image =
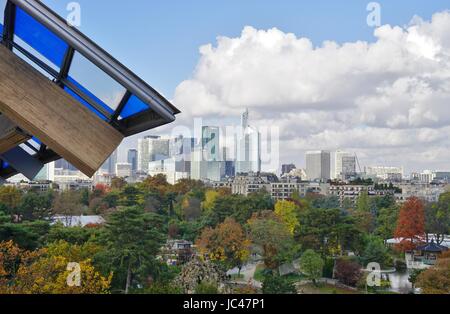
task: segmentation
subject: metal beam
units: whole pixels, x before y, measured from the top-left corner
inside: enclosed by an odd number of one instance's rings
[[[174,122],[175,115],[180,112],[161,95],[132,72],[93,42],[77,30],[71,27],[59,16],[39,1],[33,0],[10,0],[45,26],[98,67],[143,101],[151,105],[152,109],[168,122]]]
[[[19,147],[16,147],[11,150],[5,153],[0,155],[1,159],[6,162],[13,168],[26,177],[31,180],[35,178],[36,176],[44,166],[44,164],[26,152],[26,151]]]

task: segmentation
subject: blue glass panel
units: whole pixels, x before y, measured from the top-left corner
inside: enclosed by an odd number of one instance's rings
[[[16,8],[15,34],[54,64],[59,67],[62,65],[68,45],[56,35],[34,19],[19,7]]]
[[[0,35],[3,34],[3,25],[0,23]],[[1,36],[0,37],[1,37]],[[1,39],[0,39],[1,40]]]
[[[104,109],[110,114],[112,115],[115,111],[112,109],[87,89],[70,77],[68,77],[68,80],[73,84],[84,94],[97,104],[101,106]],[[108,120],[107,118],[83,99],[77,95],[76,99],[78,100],[91,110],[101,117],[104,120]],[[71,94],[75,94],[76,95],[73,91]]]
[[[124,107],[119,116],[123,119],[127,118],[134,115],[149,109],[149,106],[134,95],[132,95],[129,100]]]

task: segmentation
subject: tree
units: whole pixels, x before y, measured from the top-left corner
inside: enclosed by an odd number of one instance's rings
[[[300,271],[316,284],[316,280],[321,278],[323,273],[324,262],[320,255],[309,249],[303,253],[300,259]]]
[[[395,237],[401,239],[401,240],[397,247],[400,251],[409,251],[415,248],[417,244],[421,240],[424,235],[425,231],[425,227],[424,206],[421,200],[416,197],[411,197],[405,202],[401,208],[399,213],[397,225],[395,233]]]
[[[297,291],[294,285],[284,277],[276,275],[269,274],[264,277],[264,280],[262,284],[262,290],[264,294],[295,294],[298,292]]]
[[[362,261],[365,266],[370,263],[375,262],[381,265],[382,267],[385,266],[389,263],[389,256],[388,251],[386,247],[383,242],[383,240],[375,236],[367,236],[365,248],[362,255]]]
[[[336,260],[334,276],[338,280],[346,285],[352,286],[356,286],[360,280],[363,274],[361,270],[361,266],[357,262],[347,258],[341,258]]]
[[[416,286],[419,287],[424,294],[450,294],[450,252],[445,252],[440,258],[435,266],[424,271],[418,276]]]
[[[276,269],[285,259],[289,258],[289,254],[294,248],[293,237],[284,223],[271,211],[264,211],[258,214],[254,214],[248,222],[250,232],[250,236],[253,242],[254,243],[262,247],[264,258],[264,262],[267,267],[271,269]]]
[[[80,202],[80,196],[79,192],[75,191],[67,190],[57,194],[53,202],[53,213],[68,216],[82,215],[83,210],[82,206]]]
[[[94,268],[88,255],[93,254],[98,250],[93,246],[85,246],[81,247],[61,241],[50,245],[49,247],[32,252],[22,250],[12,242],[4,243],[0,243],[0,282],[2,275],[8,279],[8,284],[4,285],[0,284],[0,292],[6,293],[23,294],[91,294],[108,293],[112,274],[108,277],[104,277]],[[72,274],[73,270],[69,267],[69,263],[76,263],[80,268],[80,285],[68,285],[67,280]],[[14,260],[14,264],[9,263]]]
[[[225,263],[228,268],[238,267],[240,273],[240,270],[249,257],[250,253],[250,242],[246,234],[241,225],[232,218],[227,218],[224,222],[220,224],[214,229],[208,228],[204,229],[196,244],[202,254],[208,254],[209,258],[214,261],[221,261]]]
[[[408,281],[411,282],[413,290],[414,289],[415,289],[416,284],[418,280],[420,274],[426,270],[424,269],[413,269],[410,274],[408,278]]]
[[[22,220],[42,220],[46,218],[50,217],[53,198],[53,192],[42,193],[28,192],[23,195],[20,202],[17,212]]]
[[[113,177],[111,180],[111,189],[116,190],[122,190],[127,184],[126,180],[123,178],[117,177]]]
[[[386,208],[381,208],[378,216],[376,220],[376,225],[375,234],[381,237],[385,241],[389,239],[394,237],[397,221],[399,213],[399,209],[396,205]]]
[[[437,243],[441,244],[444,239],[444,236],[449,233],[450,229],[450,192],[440,194],[439,201],[435,204],[428,204],[425,208],[425,218],[426,222],[425,227],[427,235],[428,233],[434,234]]]
[[[7,213],[11,214],[12,218],[14,218],[13,215],[17,212],[15,212],[20,203],[22,194],[20,190],[14,187],[10,186],[0,186],[0,205],[3,205],[4,207],[7,211]]]
[[[118,280],[117,285],[123,285],[125,293],[128,293],[132,285],[133,276],[139,279],[139,275],[145,279],[146,274],[155,262],[156,255],[163,242],[162,220],[158,215],[151,213],[145,213],[143,209],[139,207],[126,207],[118,210],[110,215],[107,221],[103,238],[103,242],[106,248],[107,259],[110,259],[114,273],[119,273],[115,280]],[[125,282],[120,282],[123,277]]]
[[[295,203],[289,201],[281,200],[283,201],[278,201],[275,205],[275,213],[286,225],[290,233],[293,235],[297,227],[300,225],[299,220],[298,213],[298,209]]]

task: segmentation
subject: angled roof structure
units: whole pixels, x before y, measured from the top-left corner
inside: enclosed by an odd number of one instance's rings
[[[41,76],[64,92],[70,99],[56,95],[51,96],[61,102],[60,106],[72,106],[74,100],[81,109],[76,108],[69,113],[82,116],[87,113],[108,126],[98,125],[101,132],[114,134],[116,140],[105,151],[112,148],[121,138],[133,135],[175,121],[175,115],[181,112],[154,89],[79,31],[68,25],[66,21],[38,0],[8,0],[5,5],[3,23],[0,19],[0,44],[4,47],[1,51],[3,60],[11,57],[2,51],[7,49],[20,59],[13,69],[4,64],[4,73],[9,73],[19,68],[25,72],[30,71],[21,62],[25,62],[40,72]],[[65,150],[61,139],[57,140],[52,134],[45,134],[46,126],[39,127],[38,122],[29,122],[31,116],[23,116],[19,110],[15,110],[13,101],[2,103],[2,87],[4,94],[11,82],[3,83],[0,78],[0,112],[18,126],[13,125],[7,130],[21,130],[13,137],[19,145],[7,152],[0,152],[0,178],[7,178],[15,174],[28,172],[28,176],[32,176],[40,166],[63,157],[72,162],[69,158],[84,159]],[[90,174],[104,156],[100,155],[84,172]],[[96,121],[84,115],[92,129],[92,137],[96,136]],[[53,106],[52,99],[48,100],[41,97],[38,101],[45,106]],[[50,93],[54,92],[51,87],[42,83],[44,90]],[[23,105],[31,112],[35,107],[27,107],[28,103]],[[34,164],[35,170],[28,169]],[[0,11],[2,3],[6,0],[0,0]],[[13,83],[19,86],[22,81]],[[13,58],[10,63],[17,63]],[[23,73],[15,73],[19,77]],[[28,77],[24,74],[23,81]],[[67,153],[70,157],[63,156]]]

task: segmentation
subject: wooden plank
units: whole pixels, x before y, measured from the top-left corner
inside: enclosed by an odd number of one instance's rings
[[[0,154],[4,153],[21,144],[25,142],[31,138],[31,137],[24,132],[19,128],[4,115],[0,115]]]
[[[99,118],[71,96],[32,67],[4,47],[0,46],[0,111],[21,128],[39,139],[55,152],[71,163],[88,176],[92,176],[115,150],[124,138],[122,134],[107,123]]]

